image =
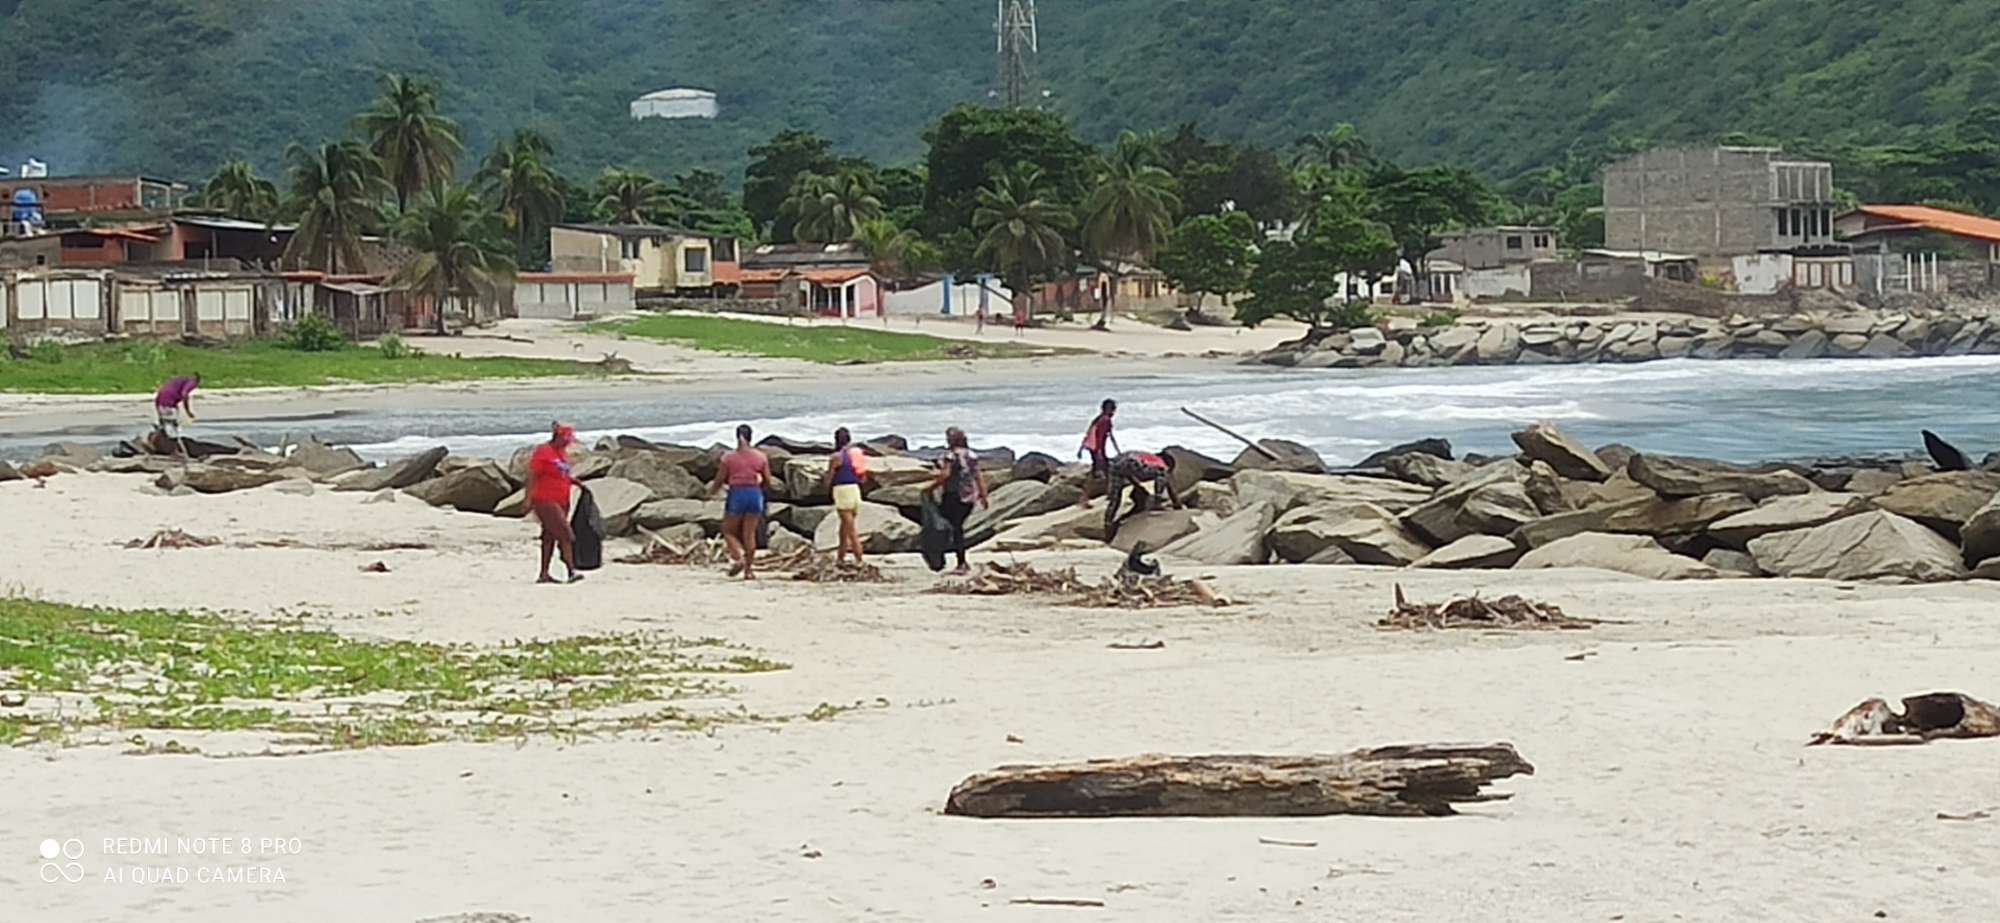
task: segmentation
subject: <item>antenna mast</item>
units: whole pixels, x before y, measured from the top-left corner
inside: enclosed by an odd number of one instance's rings
[[[995,95],[1006,107],[1018,109],[1029,104],[1034,60],[1039,44],[1035,0],[996,0],[997,15],[995,25],[997,72]]]

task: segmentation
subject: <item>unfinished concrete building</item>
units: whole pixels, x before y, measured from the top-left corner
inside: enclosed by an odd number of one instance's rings
[[[1726,265],[1733,256],[1829,246],[1834,243],[1833,212],[1835,207],[1832,167],[1828,162],[1791,159],[1775,147],[1696,146],[1659,148],[1607,165],[1602,176],[1606,247],[1613,250],[1681,252],[1699,257],[1704,265]]]

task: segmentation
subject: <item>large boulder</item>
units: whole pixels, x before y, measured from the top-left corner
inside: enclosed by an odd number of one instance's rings
[[[1757,566],[1753,557],[1746,552],[1720,548],[1712,550],[1702,558],[1702,562],[1727,576],[1752,577],[1762,576],[1762,572]]]
[[[1391,458],[1414,454],[1423,454],[1447,461],[1455,459],[1450,441],[1442,438],[1430,437],[1396,445],[1374,453],[1357,462],[1354,467],[1364,469],[1369,468],[1386,467]]]
[[[1267,503],[1256,503],[1242,509],[1235,514],[1203,528],[1160,549],[1162,555],[1190,560],[1213,566],[1264,564],[1268,559],[1267,535],[1276,518],[1276,509]]]
[[[1570,480],[1559,481],[1557,488],[1564,504],[1570,509],[1575,510],[1636,499],[1659,497],[1654,490],[1633,480],[1624,468],[1619,467],[1608,481],[1600,483]]]
[[[1333,502],[1369,502],[1393,512],[1409,509],[1428,500],[1432,493],[1427,489],[1395,480],[1354,475],[1326,475],[1248,470],[1238,472],[1229,480],[1241,505],[1268,502],[1281,514],[1301,506]]]
[[[1708,527],[1709,534],[1722,543],[1736,549],[1745,549],[1752,540],[1768,534],[1810,528],[1866,511],[1871,508],[1867,499],[1855,493],[1817,492],[1772,498],[1753,509],[1731,515],[1714,522]]]
[[[12,464],[4,460],[0,460],[0,483],[23,479],[24,475]]]
[[[1488,365],[1512,363],[1521,352],[1520,330],[1512,324],[1500,323],[1489,326],[1479,337],[1475,346],[1478,363]]]
[[[1179,446],[1170,446],[1160,452],[1163,456],[1173,460],[1173,467],[1169,475],[1169,481],[1177,493],[1184,497],[1199,483],[1206,481],[1225,481],[1235,473],[1231,465],[1199,452]]]
[[[305,476],[301,469],[254,470],[242,468],[195,464],[187,467],[184,471],[175,468],[161,475],[156,483],[161,489],[171,491],[178,487],[184,487],[203,494],[217,494],[250,489],[282,481],[294,475]]]
[[[2000,474],[1980,471],[1956,471],[1933,474],[1901,481],[1874,499],[1878,508],[1916,521],[1954,540],[1960,536],[1963,526],[2000,494]]]
[[[1408,565],[1428,554],[1431,550],[1415,533],[1396,521],[1390,512],[1372,504],[1348,502],[1320,504],[1292,511],[1275,522],[1269,536],[1270,547],[1284,560],[1296,563],[1338,562],[1398,566]]]
[[[1576,508],[1562,490],[1565,483],[1590,484],[1586,481],[1566,481],[1558,476],[1546,462],[1536,460],[1527,465],[1528,473],[1523,487],[1541,515],[1554,515]]]
[[[1808,478],[1789,470],[1757,471],[1717,461],[1641,453],[1632,458],[1627,469],[1631,479],[1666,497],[1685,497],[1725,493],[1741,494],[1755,502],[1774,496],[1809,493],[1818,488]]]
[[[787,529],[802,535],[813,535],[823,519],[833,515],[835,511],[829,506],[785,505],[783,510],[772,516],[773,520]]]
[[[691,446],[654,443],[636,436],[620,435],[606,454],[623,457],[642,452],[658,453],[671,463],[682,467],[699,480],[706,483],[714,478],[720,459],[729,449],[719,445],[704,448]]]
[[[1720,573],[1702,562],[1669,552],[1650,536],[1585,532],[1558,540],[1527,552],[1515,565],[1515,569],[1590,568],[1619,572],[1650,579],[1667,580],[1716,578]]]
[[[708,536],[719,535],[725,512],[724,502],[717,500],[671,499],[645,503],[634,512],[633,519],[638,526],[657,531],[688,524],[699,525]]]
[[[1312,561],[1334,545],[1330,533],[1334,528],[1356,519],[1382,520],[1394,518],[1394,514],[1374,504],[1361,501],[1328,501],[1305,506],[1280,514],[1269,532],[1267,540],[1272,552],[1281,560],[1291,563],[1304,563]]]
[[[651,499],[651,490],[646,486],[627,479],[607,476],[593,480],[586,485],[605,522],[608,536],[619,536],[631,533],[637,520],[637,511]]]
[[[1034,509],[1038,500],[1050,490],[1049,485],[1030,480],[1010,482],[989,492],[987,508],[975,509],[964,524],[968,545],[980,545],[995,536],[1006,522],[1025,517],[1041,510]]]
[[[42,451],[41,458],[60,463],[79,470],[86,468],[102,459],[104,454],[97,448],[74,442],[65,441],[48,444]],[[233,454],[238,450],[236,446],[224,446],[219,454]],[[206,453],[200,454],[190,452],[197,458],[206,457]]]
[[[1714,494],[1682,498],[1643,497],[1542,518],[1524,525],[1512,535],[1517,543],[1530,548],[1537,548],[1574,535],[1586,533],[1639,534],[1666,537],[1693,535],[1724,518],[1751,510],[1755,504],[1739,494]]]
[[[1379,466],[1393,477],[1406,482],[1432,488],[1440,488],[1472,476],[1477,470],[1477,466],[1466,462],[1446,459],[1427,452],[1408,452],[1384,458]]]
[[[991,541],[990,546],[997,551],[1022,551],[1046,547],[1061,541],[1085,540],[1101,541],[1104,534],[1102,509],[1081,509],[1071,505],[1046,513],[1027,517],[1008,523]]]
[[[1324,461],[1316,451],[1298,443],[1277,439],[1263,439],[1257,443],[1264,451],[1247,446],[1235,459],[1231,465],[1239,472],[1248,470],[1294,472],[1316,474],[1324,472],[1326,468]]]
[[[1183,500],[1191,506],[1226,517],[1232,515],[1243,506],[1231,484],[1219,482],[1205,482],[1196,486]]]
[[[1055,477],[1065,466],[1062,462],[1050,455],[1038,452],[1029,452],[1019,457],[1013,467],[1013,480],[1034,480],[1046,482]]]
[[[367,462],[351,449],[326,445],[315,438],[309,437],[293,449],[289,457],[290,464],[304,469],[321,478],[330,478],[367,467]]]
[[[1522,523],[1539,516],[1525,490],[1526,468],[1510,459],[1486,465],[1472,475],[1441,490],[1426,500],[1408,509],[1403,516],[1404,524],[1433,544],[1441,547],[1467,535],[1487,532],[1498,519],[1519,518]],[[1474,496],[1481,496],[1483,502],[1470,515],[1464,510]]]
[[[2000,557],[2000,497],[1996,497],[1973,515],[1961,529],[1965,561],[1977,565]]]
[[[1851,516],[1808,529],[1767,534],[1749,542],[1749,551],[1760,570],[1775,576],[1851,580],[1877,580],[1931,582],[1961,579],[1966,573],[1959,548],[1934,531],[1910,519],[1882,510]]]
[[[514,490],[513,485],[499,465],[490,461],[482,462],[406,488],[406,493],[433,506],[453,508],[462,512],[493,513],[501,502]]]
[[[1121,551],[1130,551],[1142,542],[1148,550],[1163,548],[1184,537],[1191,535],[1201,528],[1219,521],[1214,515],[1197,510],[1183,510],[1165,509],[1136,514],[1122,520],[1110,542],[1111,546]]]
[[[1566,478],[1596,482],[1608,481],[1613,470],[1581,443],[1563,433],[1552,424],[1537,423],[1512,435],[1512,439],[1529,459],[1545,462],[1559,475]]]
[[[796,501],[827,500],[832,492],[824,480],[829,460],[827,455],[808,455],[789,458],[779,468],[774,461],[773,477],[783,481],[785,497]],[[886,488],[919,487],[934,478],[937,469],[933,463],[906,456],[883,456],[868,458],[866,488],[871,492]],[[1008,471],[1011,465],[995,470]]]
[[[1413,563],[1412,567],[1430,569],[1505,569],[1513,566],[1523,554],[1522,550],[1508,539],[1489,535],[1469,535],[1434,551]]]
[[[906,552],[916,550],[921,532],[919,525],[904,517],[896,508],[864,501],[856,511],[856,527],[864,552],[871,554],[882,554]],[[832,551],[839,547],[839,519],[833,515],[821,520],[813,534],[814,547],[821,551]]]
[[[700,498],[707,493],[708,486],[672,460],[665,452],[630,452],[618,457],[610,464],[606,476],[631,481],[644,486],[650,491],[648,500]]]
[[[449,452],[441,445],[398,460],[379,468],[354,472],[339,478],[334,487],[335,491],[372,492],[388,489],[397,490],[408,488],[431,477]]]

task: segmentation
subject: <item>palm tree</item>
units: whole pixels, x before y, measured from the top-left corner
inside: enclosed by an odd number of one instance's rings
[[[409,248],[414,256],[393,275],[391,283],[427,293],[435,299],[438,333],[447,333],[446,308],[452,297],[479,297],[510,283],[516,267],[509,254],[504,222],[465,186],[439,187],[414,208],[402,214],[395,229],[397,240]]]
[[[1026,322],[1032,308],[1027,290],[1035,278],[1070,261],[1074,256],[1062,232],[1073,222],[1068,210],[1045,197],[1044,170],[1024,162],[1010,170],[996,171],[989,184],[978,191],[972,225],[981,236],[974,255],[1000,273],[1010,288],[1017,322]]]
[[[531,264],[547,229],[563,218],[564,204],[558,176],[546,164],[553,150],[545,138],[531,130],[522,130],[498,144],[485,160],[476,178],[515,236],[517,265]]]
[[[381,161],[394,190],[399,211],[407,207],[410,200],[430,187],[450,181],[462,148],[457,124],[437,112],[439,91],[435,83],[403,75],[385,74],[382,79],[383,89],[373,106],[355,119],[377,158]]]
[[[850,239],[859,227],[883,214],[883,205],[877,193],[877,183],[873,176],[859,171],[849,170],[832,177],[811,173],[803,174],[796,179],[782,209],[783,214],[794,219],[793,234],[797,240],[825,243]]]
[[[1125,262],[1148,263],[1171,233],[1174,215],[1180,206],[1173,176],[1150,161],[1151,147],[1129,130],[1120,135],[1084,208],[1084,243],[1112,279],[1111,291],[1105,302],[1099,326],[1108,326]]]
[[[656,178],[637,170],[622,168],[606,168],[596,181],[597,203],[596,210],[605,220],[623,224],[648,224],[648,214],[667,203],[669,188]]]
[[[1340,122],[1328,131],[1303,136],[1298,140],[1299,150],[1295,158],[1295,167],[1309,164],[1322,164],[1337,170],[1362,168],[1374,161],[1372,148],[1352,123]]]
[[[273,183],[257,176],[253,165],[246,160],[238,159],[225,163],[203,186],[200,195],[201,206],[219,210],[232,217],[257,221],[270,221],[278,211],[279,199],[277,189]]]
[[[381,223],[380,200],[389,188],[378,160],[359,141],[341,141],[310,148],[294,144],[286,152],[290,190],[284,210],[295,217],[298,225],[285,252],[286,262],[336,273],[362,270],[361,237]]]
[[[900,228],[888,218],[876,218],[864,222],[855,229],[851,239],[871,258],[871,270],[885,279],[901,279],[908,272],[917,268],[910,257],[921,242],[913,231]]]

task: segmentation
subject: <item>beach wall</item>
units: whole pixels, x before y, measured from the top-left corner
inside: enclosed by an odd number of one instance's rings
[[[1642,362],[1660,359],[1738,359],[1891,358],[1925,356],[2000,355],[2000,319],[1981,313],[1863,312],[1834,314],[1794,314],[1754,317],[1599,320],[1575,318],[1464,323],[1446,327],[1358,328],[1271,350],[1254,360],[1265,364],[1311,368],[1421,367],[1480,365],[1526,365]]]

